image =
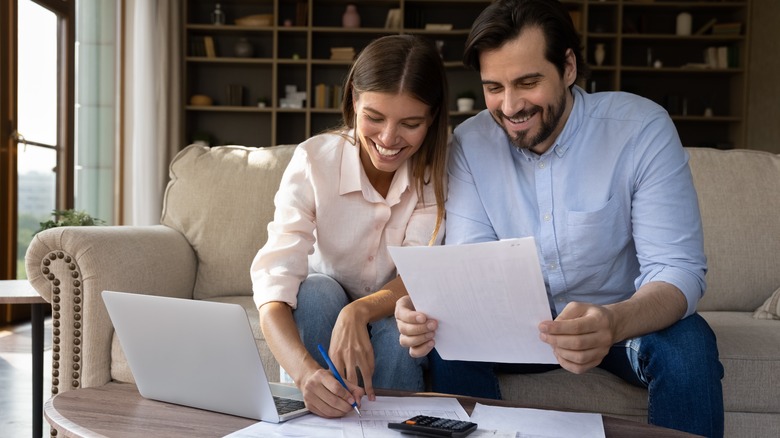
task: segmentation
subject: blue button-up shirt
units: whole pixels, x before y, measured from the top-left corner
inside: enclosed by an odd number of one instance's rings
[[[671,119],[663,108],[649,100],[629,93],[613,92],[590,94],[575,86],[573,108],[563,130],[553,146],[542,155],[516,149],[487,111],[483,111],[455,128],[449,167],[449,188],[445,242],[451,245],[519,237],[534,236],[552,310],[557,314],[572,300],[602,305],[629,299],[640,286],[652,281],[667,282],[679,288],[688,300],[687,315],[692,314],[705,289],[706,261],[699,208],[686,153]]]

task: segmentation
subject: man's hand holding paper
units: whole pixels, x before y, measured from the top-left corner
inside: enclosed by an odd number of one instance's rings
[[[416,312],[412,311],[408,301],[401,299],[396,308],[402,344],[409,347],[413,356],[423,356],[435,346],[440,356],[446,360],[484,361],[510,363],[557,363],[551,347],[539,339],[538,323],[550,319],[550,310],[533,237],[473,244],[425,247],[389,247],[390,252],[400,275],[403,279]]]

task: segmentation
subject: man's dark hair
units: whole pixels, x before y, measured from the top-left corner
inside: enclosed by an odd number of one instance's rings
[[[507,42],[519,36],[522,31],[531,27],[539,27],[544,34],[546,43],[545,56],[557,69],[562,76],[564,72],[566,50],[571,49],[575,54],[578,79],[583,80],[587,78],[589,69],[582,57],[580,37],[565,6],[559,0],[497,0],[482,11],[473,24],[465,46],[463,61],[465,65],[480,72],[479,57],[481,52],[497,49]]]

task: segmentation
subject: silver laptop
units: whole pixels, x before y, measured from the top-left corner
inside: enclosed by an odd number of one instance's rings
[[[120,292],[104,291],[102,296],[141,395],[151,399],[275,423],[281,422],[307,413],[301,392],[295,386],[268,382],[245,310],[239,305]]]

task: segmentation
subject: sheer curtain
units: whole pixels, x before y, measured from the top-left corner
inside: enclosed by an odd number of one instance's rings
[[[181,2],[174,0],[124,0],[124,28],[122,32],[124,42],[123,71],[124,82],[123,140],[124,148],[123,152],[124,180],[121,186],[124,203],[123,223],[127,225],[151,225],[160,223],[163,193],[168,179],[168,164],[175,153],[182,148],[180,131],[181,79]]]

